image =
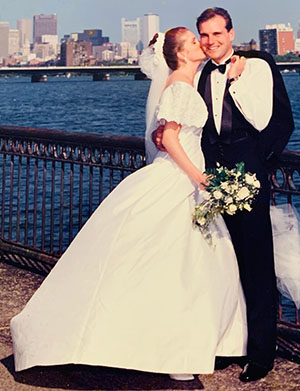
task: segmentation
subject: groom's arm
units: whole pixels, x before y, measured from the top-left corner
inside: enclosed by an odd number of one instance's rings
[[[229,91],[236,105],[247,121],[259,131],[263,130],[268,124],[271,118],[273,110],[273,81],[272,72],[267,62],[261,59],[251,58],[252,59],[247,59],[245,68],[238,80],[232,82]]]

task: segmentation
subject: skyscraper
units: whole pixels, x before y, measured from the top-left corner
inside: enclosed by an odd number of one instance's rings
[[[30,19],[18,19],[17,22],[17,28],[19,31],[19,44],[20,48],[22,48],[26,47],[30,44],[31,38],[31,28],[32,24]]]
[[[42,35],[57,35],[57,16],[56,14],[48,15],[41,14],[39,15],[34,15],[33,18],[33,43],[41,43],[42,41]]]
[[[268,40],[260,39],[261,50],[268,51],[273,54],[283,55],[289,52],[294,50],[295,47],[293,30],[289,22],[287,25],[283,24],[266,25],[264,30],[259,30],[261,35],[261,31],[264,31],[263,35],[265,38],[268,36]],[[272,51],[266,49],[263,47],[269,47],[270,44],[272,44]],[[275,43],[276,40],[276,54],[274,51],[273,46]],[[265,46],[266,41],[270,43]]]
[[[18,54],[20,50],[19,41],[19,30],[17,29],[10,29],[9,32],[9,40],[8,53],[9,55],[13,55]]]
[[[300,20],[298,24],[297,38],[299,38],[300,40]]]
[[[7,22],[0,22],[0,58],[2,58],[3,59],[8,57],[9,47],[9,23]]]
[[[277,43],[277,31],[274,27],[274,29],[266,29],[268,28],[264,29],[259,30],[259,32],[260,50],[267,52],[273,55],[277,55],[278,54]]]
[[[148,45],[150,40],[151,40],[155,33],[159,32],[159,16],[156,14],[149,13],[144,15],[141,22],[141,27],[142,35],[141,33],[143,45],[145,47],[149,46]]]
[[[137,46],[141,41],[141,18],[137,18],[136,20],[132,21],[130,21],[124,18],[121,19],[122,39],[122,43],[126,43],[129,45],[128,48],[128,56],[124,56],[126,57],[130,56],[131,57],[136,57],[137,55]],[[124,44],[123,47],[125,47]]]

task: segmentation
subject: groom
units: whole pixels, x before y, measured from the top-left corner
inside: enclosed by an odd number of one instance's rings
[[[256,174],[261,184],[260,192],[255,201],[251,212],[244,211],[232,216],[223,216],[230,233],[238,261],[241,280],[246,300],[248,329],[247,362],[240,376],[240,381],[247,382],[257,380],[264,377],[273,367],[276,348],[277,295],[271,224],[269,211],[270,197],[270,184],[268,178],[268,169],[276,164],[294,128],[294,124],[289,99],[281,76],[271,55],[267,53],[255,51],[234,53],[232,46],[234,35],[231,18],[227,11],[221,8],[211,8],[204,11],[197,19],[197,26],[200,36],[200,43],[203,50],[210,59],[195,77],[195,85],[206,103],[208,110],[208,119],[202,133],[202,147],[207,168],[215,167],[217,162],[230,168],[234,167],[236,163],[244,161],[246,170]],[[158,148],[161,149],[162,129],[158,128],[153,137]],[[238,58],[234,54],[243,56]]]
[[[270,191],[267,168],[275,162],[288,141],[294,126],[289,100],[280,74],[271,56],[262,52],[243,52],[243,56],[249,57],[241,74],[236,74],[232,46],[234,35],[231,19],[227,11],[221,8],[206,9],[197,19],[197,26],[200,36],[200,43],[203,50],[210,59],[199,73],[196,82],[198,91],[206,102],[209,114],[202,136],[202,146],[207,168],[216,167],[216,161],[232,169],[236,163],[244,161],[246,170],[256,174],[261,184],[260,192],[255,201],[251,212],[240,212],[233,216],[224,216],[236,252],[247,308],[248,335],[247,356],[248,362],[240,375],[240,381],[247,382],[263,378],[272,369],[275,356],[276,340],[277,293],[273,251],[272,234],[269,211]],[[245,61],[242,57],[237,61]]]

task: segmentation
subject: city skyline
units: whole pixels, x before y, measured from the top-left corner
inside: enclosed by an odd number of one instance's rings
[[[182,25],[187,27],[196,32],[195,22],[197,17],[203,9],[212,6],[219,6],[227,9],[231,14],[236,32],[235,42],[246,42],[253,38],[258,41],[258,31],[267,24],[286,23],[290,22],[294,30],[297,31],[300,15],[300,0],[288,0],[284,3],[280,0],[253,0],[244,4],[237,0],[219,0],[216,4],[206,0],[190,0],[183,4],[182,0],[135,0],[126,1],[120,0],[112,0],[108,1],[100,0],[52,0],[51,3],[45,0],[28,0],[25,4],[24,0],[11,0],[1,5],[0,14],[0,21],[9,22],[11,28],[16,28],[16,19],[32,19],[35,14],[57,14],[58,22],[58,34],[59,38],[66,34],[96,28],[102,29],[104,35],[109,36],[111,42],[121,42],[121,17],[132,20],[147,13],[157,13],[160,18],[160,30],[164,31],[171,27]]]

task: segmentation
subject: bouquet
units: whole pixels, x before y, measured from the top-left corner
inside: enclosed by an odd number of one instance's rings
[[[238,211],[246,210],[250,212],[252,210],[251,205],[260,188],[260,183],[255,174],[249,172],[245,172],[245,168],[244,161],[236,164],[235,168],[231,169],[222,166],[217,162],[217,168],[205,170],[209,183],[206,187],[206,191],[204,194],[204,199],[201,203],[196,205],[192,217],[193,226],[199,229],[209,243],[212,244],[212,237],[210,229],[210,225],[216,216],[226,213],[233,216]]]

